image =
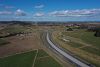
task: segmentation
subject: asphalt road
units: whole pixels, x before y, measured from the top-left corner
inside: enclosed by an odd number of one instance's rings
[[[61,55],[65,57],[64,58],[69,60],[71,62],[75,64],[76,64],[77,67],[94,67],[90,64],[85,63],[78,59],[74,57],[68,53],[66,52],[62,49],[54,44],[51,40],[51,38],[49,32],[46,32],[45,37],[46,40],[49,46],[48,48],[53,49],[52,51],[57,52]]]

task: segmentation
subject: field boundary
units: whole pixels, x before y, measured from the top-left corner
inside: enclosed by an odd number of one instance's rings
[[[30,50],[22,51],[12,54],[10,54],[6,56],[0,57],[0,59],[3,58],[9,57],[12,56],[19,54],[27,53],[28,52],[38,50],[36,49],[32,49]]]
[[[33,63],[32,67],[35,67],[35,62],[39,51],[38,48],[35,56],[35,57],[33,61]]]
[[[38,60],[41,59],[47,58],[51,56],[43,56],[45,57],[41,57],[37,58]]]

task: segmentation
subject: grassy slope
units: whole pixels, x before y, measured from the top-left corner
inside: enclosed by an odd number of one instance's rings
[[[67,42],[67,44],[75,48],[78,48],[83,46],[83,45],[78,43],[72,42]]]
[[[100,37],[96,37],[94,36],[94,32],[87,32],[86,30],[79,30],[79,31],[67,32],[65,33],[65,32],[64,33],[65,35],[73,37],[78,38],[89,44],[89,45],[92,45],[89,47],[85,47],[81,49],[86,51],[100,56],[100,52],[99,52],[100,51]],[[96,47],[96,48],[93,48],[93,47]],[[95,49],[98,48],[98,49]],[[91,47],[92,46],[92,47]]]
[[[25,31],[25,28],[23,27],[18,26],[20,27],[9,27],[1,30],[2,32],[5,31],[3,32],[15,33]]]
[[[87,47],[87,49],[84,49],[85,47],[77,49],[78,47],[81,47],[80,43],[78,46],[77,43],[74,43],[72,42],[72,43],[66,43],[65,41],[61,40],[62,35],[60,34],[60,31],[59,32],[55,32],[53,33],[53,38],[55,42],[59,43],[60,46],[62,46],[64,49],[66,49],[72,52],[74,54],[79,57],[87,61],[87,62],[89,62],[95,65],[95,66],[100,67],[100,60],[99,59],[100,59],[100,57],[98,55],[96,55],[96,53],[100,54],[100,52],[96,50],[96,52],[94,48],[91,50],[92,47],[90,46],[88,47],[88,46],[86,46]],[[79,38],[79,37],[81,34],[78,33],[73,33],[73,32],[66,32],[67,37],[68,35],[73,37]],[[82,31],[81,33],[83,32],[84,30],[81,30]],[[99,48],[95,45],[95,47]],[[88,49],[89,47],[90,49]],[[80,32],[80,31],[77,31]],[[82,45],[84,46],[83,44]],[[65,34],[65,33],[64,33]],[[95,40],[96,41],[96,40]],[[94,45],[93,45],[94,46]],[[90,48],[91,47],[91,48]],[[94,52],[93,52],[94,51]],[[95,54],[94,54],[95,53]]]
[[[64,33],[66,32],[62,33],[68,36],[70,36],[81,39],[85,42],[97,47],[100,49],[100,37],[96,37],[94,36],[94,32],[86,32],[86,30],[81,30],[77,31],[69,32]]]
[[[100,56],[100,50],[90,47],[86,46],[88,47],[81,48],[81,49],[90,53],[92,53],[96,55]]]

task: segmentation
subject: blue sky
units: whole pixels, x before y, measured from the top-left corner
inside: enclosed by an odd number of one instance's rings
[[[1,22],[3,20],[25,20],[28,21],[26,20],[30,21],[28,20],[33,21],[100,21],[100,0],[0,0],[0,18]]]

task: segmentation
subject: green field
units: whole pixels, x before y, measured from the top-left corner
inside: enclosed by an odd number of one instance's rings
[[[78,48],[83,46],[84,45],[74,42],[67,42],[67,44],[75,48]]]
[[[34,62],[35,66],[33,67],[61,67],[61,65],[57,62],[45,52],[43,50],[39,50],[37,54],[37,50],[34,51],[26,52],[27,53],[18,54],[11,56],[3,58],[0,59],[0,67],[32,67],[33,65],[34,60],[35,60],[35,64]],[[35,56],[36,57],[36,61],[35,58]],[[38,56],[36,56],[36,55],[37,55]]]
[[[1,58],[0,61],[0,67],[32,67],[33,60],[35,56],[36,52],[37,51],[30,51],[32,52],[22,53],[24,54],[19,54],[12,56],[7,57],[5,58]]]
[[[100,56],[100,37],[96,37],[94,36],[94,32],[89,32],[85,30],[80,30],[76,31],[66,32],[61,33],[67,36],[69,36],[80,39],[85,43],[89,44],[91,46],[88,46],[81,49],[87,52],[95,54]],[[78,44],[73,43],[75,44],[71,43],[73,44],[69,43],[71,46],[76,47],[81,45],[77,43]]]
[[[99,61],[100,55],[100,37],[95,37],[94,34],[96,32],[90,32],[85,29],[77,29],[79,30],[69,31],[64,31],[61,33],[62,32],[58,32],[62,34],[60,34],[55,38],[56,42],[58,38],[58,44],[59,42],[61,46],[66,49],[70,51],[77,56],[94,65],[97,67],[100,67],[100,59]],[[70,40],[68,42],[62,39]]]
[[[63,67],[59,64],[57,63],[59,62],[57,62],[50,56],[45,52],[43,51],[39,51],[38,55],[37,56],[38,58],[36,60],[35,67]]]
[[[35,67],[63,67],[55,61],[55,60],[50,57],[42,59],[37,59],[36,62]]]
[[[95,54],[100,56],[100,50],[87,46],[88,47],[81,48],[82,50]]]
[[[25,31],[25,28],[23,27],[17,26],[19,27],[8,27],[1,30],[0,29],[1,32],[10,33],[16,33]]]
[[[79,30],[77,31],[65,32],[63,32],[63,34],[69,36],[81,39],[82,40],[87,43],[92,45],[95,46],[100,49],[100,37],[96,37],[94,36],[94,32],[89,32],[85,30]]]

